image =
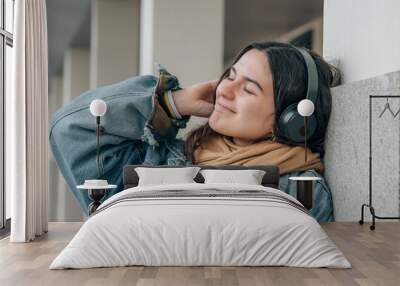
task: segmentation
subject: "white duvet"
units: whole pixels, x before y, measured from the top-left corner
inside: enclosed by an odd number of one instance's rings
[[[125,190],[111,197],[100,206],[97,212],[86,221],[71,241],[52,262],[49,269],[105,267],[134,265],[157,266],[211,266],[280,266],[350,268],[350,263],[327,235],[315,219],[293,204],[301,205],[298,201],[280,190],[262,186],[238,184],[209,184],[192,183],[186,184],[139,186]],[[159,191],[164,192],[170,190],[175,190],[207,193],[208,190],[219,191],[266,191],[272,199],[228,196],[224,197],[197,197],[193,196],[128,199],[123,199],[140,192]]]

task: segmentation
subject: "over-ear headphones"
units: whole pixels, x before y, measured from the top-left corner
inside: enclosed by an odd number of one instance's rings
[[[278,121],[278,127],[281,135],[290,140],[297,143],[303,143],[314,135],[317,127],[317,121],[315,115],[313,114],[318,92],[318,74],[315,62],[311,56],[306,50],[292,46],[301,53],[305,61],[307,70],[308,79],[308,83],[306,97],[298,103],[294,103],[285,108],[281,114]],[[305,121],[308,128],[306,130]],[[305,120],[306,117],[307,123]]]

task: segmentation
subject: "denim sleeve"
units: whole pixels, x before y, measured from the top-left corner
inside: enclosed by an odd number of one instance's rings
[[[155,93],[155,97],[156,99],[154,113],[151,117],[151,123],[156,131],[162,136],[167,139],[174,139],[177,133],[177,129],[186,127],[186,125],[190,118],[190,116],[186,116],[181,119],[177,119],[169,117],[167,113],[163,108],[158,99],[161,95],[170,90],[174,91],[182,89],[180,86],[178,78],[174,75],[169,72],[161,65],[157,63],[156,67],[158,71],[158,81]],[[177,128],[171,128],[171,125],[175,127]],[[173,132],[170,131],[173,130]]]
[[[164,141],[170,138],[175,138],[179,128],[185,125],[187,120],[171,120],[158,104],[156,90],[160,85],[160,77],[148,75],[134,77],[115,84],[87,91],[59,109],[53,114],[49,127],[49,144],[55,160],[69,188],[79,202],[84,212],[87,213],[87,207],[90,202],[86,190],[78,190],[76,186],[84,183],[84,180],[98,178],[96,156],[97,145],[96,134],[96,120],[89,110],[90,103],[95,99],[103,99],[107,105],[107,112],[101,119],[101,124],[105,129],[105,133],[100,136],[100,142],[101,164],[103,171],[102,179],[107,179],[110,184],[117,184],[117,188],[108,193],[108,197],[122,190],[123,186],[122,177],[123,166],[127,164],[141,164],[146,161],[151,164],[157,164],[163,161],[166,147]],[[165,82],[171,85],[174,79]]]
[[[329,187],[324,177],[317,172],[313,169],[312,170],[302,171],[298,171],[285,174],[280,177],[279,189],[291,195],[296,198],[297,196],[297,185],[296,181],[289,180],[289,177],[294,176],[316,176],[322,179],[314,182],[313,195],[313,206],[310,211],[310,214],[319,222],[327,222],[334,221],[334,215],[332,195]]]

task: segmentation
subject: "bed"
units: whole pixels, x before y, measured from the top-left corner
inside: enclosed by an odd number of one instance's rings
[[[139,177],[135,170],[139,165],[124,166],[123,175],[124,190],[104,201],[82,226],[75,236],[50,265],[50,269],[109,267],[136,265],[153,266],[273,266],[351,268],[351,264],[299,201],[278,189],[279,179],[279,169],[275,166],[199,166],[202,170],[207,169],[235,170],[257,169],[265,171],[260,185],[229,183],[204,183],[204,179],[199,171],[193,183],[139,186]],[[179,168],[179,166],[152,166],[151,168],[165,167],[172,168]]]

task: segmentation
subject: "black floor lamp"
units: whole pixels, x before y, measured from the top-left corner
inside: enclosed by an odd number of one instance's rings
[[[101,200],[105,197],[109,189],[116,188],[116,185],[109,185],[107,180],[101,178],[104,176],[103,172],[102,163],[100,159],[100,136],[104,134],[105,128],[99,124],[101,123],[100,118],[106,114],[107,108],[106,102],[100,99],[96,99],[91,102],[89,110],[90,109],[91,114],[96,117],[96,128],[97,150],[96,156],[97,170],[97,178],[93,179],[85,180],[84,184],[76,187],[79,189],[87,189],[88,196],[92,201],[88,206],[88,214],[90,215],[96,211],[101,204]]]
[[[322,179],[319,177],[313,176],[307,177],[301,176],[299,177],[289,177],[289,180],[296,181],[297,186],[296,190],[297,198],[304,206],[306,209],[310,210],[313,206],[313,190],[314,182]],[[297,107],[298,112],[304,119],[304,148],[305,162],[307,162],[307,140],[308,136],[307,132],[308,128],[308,117],[314,113],[314,106],[313,102],[307,99],[303,99],[305,100],[300,101]]]

